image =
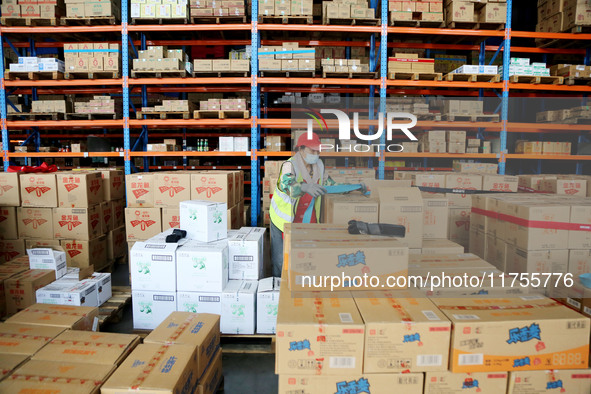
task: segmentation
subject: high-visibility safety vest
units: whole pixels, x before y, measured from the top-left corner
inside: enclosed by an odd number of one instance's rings
[[[299,202],[299,198],[293,198],[280,190],[278,186],[281,180],[282,173],[281,172],[271,200],[270,213],[270,217],[271,221],[277,228],[283,232],[285,223],[292,223],[294,219],[297,206]],[[286,161],[291,162],[297,184],[305,182],[302,175],[302,171],[306,171],[306,168],[299,168],[298,161],[291,158]],[[318,160],[317,165],[319,172],[319,178],[318,182],[321,186],[324,181],[324,166],[321,160]],[[316,217],[320,219],[321,198],[316,198],[314,201],[314,209],[316,213]]]

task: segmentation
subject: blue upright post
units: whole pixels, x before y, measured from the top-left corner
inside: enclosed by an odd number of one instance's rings
[[[121,49],[122,55],[122,69],[123,85],[122,89],[123,97],[123,112],[124,126],[123,130],[124,144],[124,154],[125,174],[131,174],[130,148],[131,148],[130,139],[129,119],[130,111],[129,78],[129,53],[128,30],[128,2],[124,1],[121,4],[122,43]]]
[[[505,175],[506,166],[507,144],[509,97],[509,72],[511,44],[512,0],[507,0],[507,18],[506,22],[504,46],[503,59],[503,73],[502,77],[503,81],[502,104],[502,110],[501,114],[502,124],[502,128],[500,134],[500,151],[501,149],[499,160],[499,174]]]
[[[381,0],[381,30],[380,53],[380,98],[379,113],[386,114],[387,78],[387,38],[388,16],[388,0]],[[385,180],[385,156],[384,152],[386,147],[386,133],[384,132],[380,139],[380,151],[378,173],[378,179]]]
[[[259,45],[258,20],[258,0],[253,0],[251,4],[251,226],[258,226],[260,202],[259,191],[259,181],[260,183],[259,170],[258,152],[259,146],[259,135],[260,137],[258,122],[259,106],[260,96],[258,86],[258,49]]]
[[[9,141],[8,132],[6,124],[7,111],[6,102],[6,94],[4,80],[4,74],[3,70],[5,69],[4,62],[3,44],[4,42],[0,31],[0,70],[2,70],[2,75],[0,75],[0,117],[2,137],[3,163],[4,167],[4,171],[7,171],[9,166],[8,149],[9,151]]]

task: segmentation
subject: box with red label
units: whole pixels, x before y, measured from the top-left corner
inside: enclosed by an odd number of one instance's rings
[[[127,241],[141,241],[146,240],[162,232],[161,208],[125,208],[126,224]]]
[[[567,370],[553,369],[555,370],[535,371],[518,371],[510,373],[507,394],[535,394],[558,393],[591,393],[591,370],[587,369],[571,369]]]
[[[225,202],[229,206],[235,205],[235,184],[234,173],[225,171],[211,171],[207,172],[200,172],[191,174],[191,200],[203,200],[217,202]]]
[[[144,207],[146,208],[154,206],[154,174],[148,173],[141,173],[137,174],[126,175],[126,185],[127,207]]]
[[[16,209],[18,233],[21,238],[32,238],[51,239],[54,237],[53,218],[53,213],[52,208],[42,208],[20,207]]]
[[[12,315],[36,303],[36,290],[47,285],[56,280],[56,270],[45,270],[35,269],[23,272],[8,279],[4,282],[5,287],[7,314]]]
[[[165,231],[171,228],[180,228],[180,217],[179,208],[167,207],[169,208],[162,208],[162,231]]]
[[[25,243],[24,239],[19,239],[15,240],[0,240],[0,262],[8,262],[15,259],[20,256],[25,256],[26,254]]]
[[[159,207],[174,207],[178,208],[181,201],[191,200],[191,173],[175,172],[159,172],[154,175],[154,191],[155,195],[154,200],[154,206]]]
[[[74,267],[85,268],[94,265],[94,269],[97,271],[108,265],[107,254],[107,236],[102,236],[88,241],[75,240],[71,239],[65,240],[61,240],[61,246],[66,253],[67,267]]]
[[[485,174],[482,178],[483,185],[482,186],[482,190],[486,191],[490,191],[509,192],[516,193],[518,189],[518,177],[512,176]]]
[[[20,174],[20,190],[22,205],[24,207],[58,207],[58,197],[55,173],[43,174],[45,173],[29,173],[27,174]]]
[[[104,201],[103,182],[101,173],[97,172],[65,172],[56,174],[58,194],[59,208],[84,208],[96,205]]]
[[[127,242],[125,230],[125,227],[119,227],[108,233],[107,238],[107,260],[111,261],[119,257],[124,256],[127,252]]]
[[[100,219],[101,217],[101,234],[105,234],[110,231],[114,228],[113,221],[113,211],[112,213],[113,206],[110,201],[106,201],[99,204],[101,214]]]
[[[113,228],[117,228],[125,225],[125,212],[124,214],[125,206],[125,199],[115,200],[111,201],[112,205],[113,223]]]
[[[60,240],[48,239],[26,239],[25,241],[25,245],[26,249],[41,248],[48,248],[60,247]]]
[[[17,220],[16,207],[0,207],[0,239],[18,239],[17,224]]]
[[[482,176],[480,175],[461,173],[452,173],[447,175],[446,176],[446,188],[453,189],[479,190],[482,190]]]
[[[100,206],[96,206],[89,208],[58,208],[54,209],[54,218],[53,222],[54,230],[54,238],[59,239],[65,239],[88,240],[95,238],[101,235],[101,216]]]
[[[587,181],[583,179],[563,179],[559,178],[557,179],[548,179],[543,181],[541,186],[543,191],[556,194],[563,195],[573,195],[585,197],[587,190]]]
[[[0,175],[0,206],[21,206],[19,173],[2,172]]]
[[[498,373],[454,373],[447,371],[441,372],[427,372],[425,376],[425,383],[424,394],[437,394],[441,393],[450,394],[462,394],[468,392],[476,392],[480,394],[497,394],[504,393],[507,385],[508,373],[504,372]]]
[[[104,201],[108,201],[125,198],[124,172],[120,170],[100,170],[99,172],[101,173],[103,181],[103,191]]]

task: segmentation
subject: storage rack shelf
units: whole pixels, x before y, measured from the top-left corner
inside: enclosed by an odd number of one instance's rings
[[[507,154],[507,133],[562,133],[581,134],[589,131],[591,127],[584,125],[532,124],[508,122],[508,97],[538,97],[556,95],[585,95],[591,92],[591,86],[540,85],[509,82],[508,66],[500,82],[403,81],[387,79],[387,49],[410,48],[437,50],[480,51],[482,65],[484,52],[502,53],[503,63],[507,67],[512,53],[550,55],[556,54],[582,56],[587,64],[591,64],[591,34],[545,33],[513,30],[511,25],[513,0],[507,0],[507,20],[504,30],[482,30],[388,26],[387,0],[371,0],[372,7],[381,9],[380,26],[310,25],[270,24],[253,22],[246,24],[129,25],[129,11],[127,1],[121,3],[121,25],[85,26],[32,27],[0,26],[0,56],[4,62],[4,51],[9,48],[58,48],[65,42],[35,42],[28,37],[48,35],[59,37],[80,37],[84,34],[108,34],[119,37],[123,48],[128,48],[130,44],[183,46],[198,45],[252,45],[251,77],[197,78],[129,78],[130,53],[122,50],[122,77],[115,79],[68,80],[6,80],[0,75],[0,106],[4,167],[8,167],[11,158],[78,157],[120,157],[124,159],[126,174],[131,172],[131,159],[135,157],[249,157],[251,175],[250,192],[252,199],[260,202],[260,180],[261,160],[268,158],[288,158],[292,152],[267,152],[261,149],[262,129],[287,130],[291,128],[291,119],[267,117],[274,111],[260,108],[262,94],[280,92],[364,94],[373,96],[376,91],[381,99],[393,94],[492,97],[501,96],[501,123],[419,121],[417,127],[422,129],[454,127],[499,134],[502,154],[354,153],[347,156],[372,157],[377,160],[378,177],[384,178],[384,172],[395,169],[420,169],[415,167],[385,167],[386,159],[399,158],[424,158],[424,169],[450,170],[450,167],[428,167],[426,159],[484,159],[498,161],[501,173],[505,172],[505,160],[544,160],[589,161],[590,156],[558,156]],[[261,32],[319,32],[348,33],[352,32],[367,34],[368,39],[359,41],[295,39],[301,46],[337,46],[370,48],[375,58],[380,59],[377,79],[259,77],[258,72],[258,45],[279,45],[283,40],[261,39]],[[164,119],[135,119],[130,116],[130,94],[173,93],[180,92],[251,92],[251,116],[247,119],[192,119],[186,120]],[[10,94],[120,94],[123,99],[123,119],[49,121],[7,120],[6,95]],[[251,139],[251,149],[247,152],[144,152],[132,150],[131,139],[139,136],[138,129],[149,128],[151,137],[165,137],[171,134],[157,130],[183,127],[185,136],[220,136],[220,132],[203,134],[205,128],[221,129],[225,128],[248,129]],[[10,138],[26,138],[25,130],[39,128],[41,137],[54,138],[65,135],[71,138],[82,138],[84,129],[103,129],[103,135],[110,138],[123,138],[124,152],[8,152]],[[143,34],[153,32],[210,32],[215,31],[250,33],[250,39],[221,39],[207,40],[149,39]],[[198,169],[244,169],[248,166],[148,166],[149,169],[193,168]],[[510,45],[516,37],[522,42],[539,39],[547,40],[545,45]],[[421,38],[424,42],[388,42],[388,37],[406,37]],[[260,204],[252,204],[252,225],[259,221]],[[258,15],[258,0],[251,3],[251,15]],[[7,36],[25,37],[20,42],[8,43]],[[130,39],[132,33],[141,34],[144,42]],[[501,45],[490,45],[486,39],[500,40]],[[575,48],[564,43],[580,43]],[[8,129],[16,131],[9,136]],[[368,40],[373,35],[376,41]]]

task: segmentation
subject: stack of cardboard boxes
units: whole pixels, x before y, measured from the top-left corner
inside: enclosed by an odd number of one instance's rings
[[[584,197],[591,197],[591,178],[587,176],[577,175],[560,175],[538,174],[536,175],[519,175],[519,190],[524,192],[533,193],[546,193]]]
[[[247,100],[242,98],[232,99],[219,99],[211,98],[206,101],[204,100],[199,102],[199,110],[204,111],[248,111]]]
[[[139,58],[133,60],[133,71],[185,71],[192,74],[192,64],[189,60],[187,54],[180,49],[168,49],[163,46],[148,46],[146,50],[142,50],[138,51]],[[153,6],[151,3],[146,6]]]
[[[419,140],[418,147],[421,152],[440,153],[452,153],[456,154],[471,153],[491,153],[491,141],[482,141],[477,138],[466,138],[466,131],[458,130],[432,130],[424,133]],[[411,143],[403,142],[404,152],[414,152],[414,147]]]
[[[152,0],[148,3],[141,0],[131,0],[131,7],[130,16],[134,19],[163,19],[188,20],[189,10],[188,0]]]
[[[226,136],[219,136],[218,139],[218,151],[223,152],[246,152],[250,151],[250,137]]]
[[[516,143],[515,153],[522,154],[564,155],[571,155],[572,143],[568,142],[544,141],[530,141],[518,140]]]
[[[396,25],[396,22],[406,21],[443,22],[444,17],[443,10],[443,0],[427,1],[397,1],[389,0],[388,2],[390,14],[390,25]]]
[[[329,24],[331,19],[371,19],[376,17],[375,9],[370,7],[367,0],[335,0],[331,1],[323,1],[322,6],[323,24]]]
[[[71,73],[86,73],[106,71],[118,72],[120,68],[121,57],[120,44],[98,43],[65,43],[64,48],[65,70]]]
[[[544,0],[538,2],[538,22],[536,26],[536,31],[541,32],[561,32],[568,31],[577,26],[587,26],[591,24],[591,4],[585,1],[571,0]]]
[[[591,78],[591,66],[582,65],[564,64],[558,64],[550,67],[550,71],[551,75],[555,76],[559,76],[575,78]]]
[[[250,71],[250,60],[246,59],[195,59],[193,62],[193,68],[196,73],[221,72],[246,72]]]
[[[64,61],[58,59],[53,57],[19,57],[17,63],[13,63],[9,64],[9,72],[65,72],[65,65]],[[36,5],[32,5],[33,7]]]
[[[64,0],[47,0],[40,2],[28,0],[3,0],[1,7],[2,17],[15,18],[46,19],[53,19],[61,17],[65,14]]]
[[[116,107],[115,105],[116,101],[109,96],[93,96],[93,98],[88,101],[76,101],[74,104],[74,113],[83,113],[112,114],[116,114]]]
[[[141,107],[141,112],[187,112],[192,113],[196,107],[193,103],[188,100],[162,100],[161,105],[157,105],[152,107]]]
[[[190,16],[193,18],[214,17],[241,16],[245,16],[245,4],[244,0],[190,0]]]
[[[37,100],[31,102],[31,113],[61,113],[63,114],[71,112],[71,102],[67,100]]]
[[[267,135],[269,136],[265,136],[265,150],[270,152],[274,152],[285,151],[286,149],[286,138],[282,136],[277,136]]]
[[[464,64],[457,68],[453,69],[452,74],[476,74],[495,75],[499,73],[498,66],[494,65],[468,65]]]
[[[453,27],[455,23],[480,23],[505,24],[507,17],[507,7],[506,0],[490,0],[474,1],[452,0],[445,0],[445,19],[448,26]]]
[[[561,123],[570,124],[572,123],[577,124],[581,120],[583,120],[591,118],[591,111],[589,106],[583,106],[579,107],[575,107],[566,109],[554,110],[538,112],[536,115],[536,122]]]
[[[316,48],[299,47],[298,42],[283,42],[282,46],[262,46],[259,50],[259,69],[262,71],[316,71]]]
[[[360,59],[321,59],[321,64],[323,73],[354,73],[369,72],[369,64],[362,64]]]
[[[435,59],[419,58],[418,54],[404,53],[397,53],[392,57],[388,58],[388,73],[435,73]]]
[[[517,75],[528,76],[550,76],[550,70],[545,62],[533,62],[533,64],[529,58],[511,58],[509,68],[509,76]],[[504,67],[500,65],[499,69],[499,73],[502,75],[504,71]]]
[[[313,13],[313,0],[261,0],[259,3],[259,16],[307,16],[312,17]]]
[[[66,0],[66,16],[69,18],[86,18],[90,19],[100,17],[110,17],[119,20],[121,13],[119,3],[112,0],[105,1],[83,0]]]

